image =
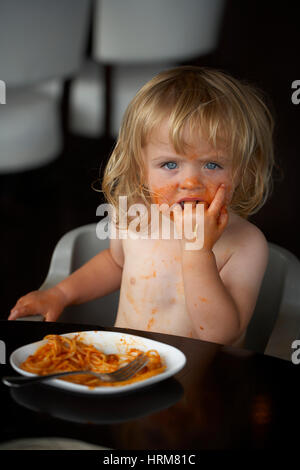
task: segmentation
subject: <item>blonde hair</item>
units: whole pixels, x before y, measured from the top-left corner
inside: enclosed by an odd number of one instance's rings
[[[105,169],[102,185],[102,190],[107,200],[117,209],[119,196],[127,196],[129,205],[142,200],[148,207],[151,202],[151,195],[145,183],[146,168],[141,149],[146,145],[150,135],[167,117],[170,124],[170,140],[177,153],[185,153],[186,143],[183,139],[183,132],[188,126],[192,132],[203,129],[209,141],[216,147],[219,137],[227,143],[233,166],[233,179],[237,177],[239,182],[236,186],[230,206],[231,210],[244,218],[258,211],[265,202],[270,193],[272,185],[272,170],[274,165],[273,142],[273,118],[259,91],[253,87],[236,79],[221,71],[193,66],[184,66],[161,72],[141,88],[129,105],[124,115],[117,142]]]

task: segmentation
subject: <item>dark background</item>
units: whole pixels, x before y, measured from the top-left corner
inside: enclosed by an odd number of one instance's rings
[[[270,2],[266,0],[228,0],[218,49],[211,55],[194,59],[184,63],[210,66],[222,69],[241,79],[245,79],[264,90],[272,107],[276,123],[275,136],[275,149],[278,168],[275,175],[274,191],[271,197],[259,213],[250,218],[264,233],[268,241],[279,244],[291,251],[300,258],[300,250],[298,242],[298,185],[300,146],[299,131],[300,105],[294,105],[291,100],[291,83],[300,78],[298,46],[300,42],[300,6],[298,1],[280,2]],[[33,289],[38,289],[46,276],[52,252],[59,238],[69,230],[83,224],[97,222],[96,208],[102,202],[101,195],[91,188],[92,182],[98,178],[100,165],[103,167],[114,145],[114,139],[104,136],[98,139],[81,138],[70,135],[67,129],[67,110],[68,86],[62,104],[62,120],[65,130],[64,150],[53,163],[37,170],[0,176],[1,258],[0,270],[1,292],[1,309],[0,318],[6,318],[18,297]]]

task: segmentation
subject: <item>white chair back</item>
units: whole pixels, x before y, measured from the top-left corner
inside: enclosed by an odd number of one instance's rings
[[[1,0],[0,11],[0,77],[8,87],[22,87],[54,78],[66,78],[75,73],[80,67],[85,50],[88,31],[91,0]]]
[[[6,85],[6,104],[1,105],[0,124],[0,173],[18,172],[34,169],[45,165],[57,157],[62,149],[61,108],[62,82],[70,77],[78,71],[83,61],[90,23],[90,14],[91,0],[1,0],[0,7],[0,78]]]
[[[110,0],[96,0],[96,4],[94,20],[93,53],[94,58],[102,62],[122,64],[127,63],[163,62],[184,61],[197,56],[209,53],[217,46],[218,35],[224,7],[224,0]]]

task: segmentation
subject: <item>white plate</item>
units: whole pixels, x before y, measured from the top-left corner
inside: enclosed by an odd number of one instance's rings
[[[141,337],[124,333],[105,331],[85,331],[81,332],[70,333],[61,335],[70,338],[79,335],[77,338],[87,344],[91,344],[108,354],[124,353],[132,348],[136,348],[145,351],[152,349],[157,350],[166,365],[166,369],[163,373],[153,376],[141,381],[126,385],[98,387],[91,389],[86,386],[57,379],[52,379],[44,383],[69,391],[90,394],[108,394],[126,392],[153,384],[171,377],[184,367],[186,360],[185,355],[178,349],[167,344]],[[34,354],[39,347],[46,343],[46,339],[19,348],[12,353],[10,357],[10,364],[20,374],[26,376],[34,376],[36,375],[21,369],[20,364],[27,359],[29,355]]]

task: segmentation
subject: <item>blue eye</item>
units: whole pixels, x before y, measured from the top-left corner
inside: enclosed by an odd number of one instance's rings
[[[167,168],[168,170],[172,170],[176,168],[177,167],[177,163],[175,162],[167,162],[162,165],[163,168]]]
[[[213,170],[217,168],[217,167],[220,168],[221,168],[220,165],[217,164],[213,162],[209,162],[205,165],[205,169],[206,168],[210,170]]]

